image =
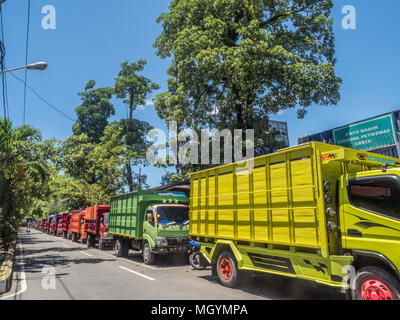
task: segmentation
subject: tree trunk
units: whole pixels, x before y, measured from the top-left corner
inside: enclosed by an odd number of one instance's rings
[[[128,162],[126,164],[126,171],[127,169],[126,175],[130,192],[134,191],[134,187],[132,171],[131,165],[129,159]]]

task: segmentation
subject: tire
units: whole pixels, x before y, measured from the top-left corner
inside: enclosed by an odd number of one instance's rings
[[[143,246],[142,252],[143,260],[146,265],[150,265],[154,264],[155,260],[155,255],[151,250],[150,245],[147,243],[149,242],[145,242]]]
[[[87,247],[89,248],[94,247],[94,240],[95,240],[93,235],[89,234],[87,236]]]
[[[105,249],[105,245],[104,244],[101,240],[101,238],[98,243],[99,250],[104,250]]]
[[[189,261],[194,270],[202,270],[206,268],[206,265],[203,258],[201,253],[199,252],[194,252],[189,255]]]
[[[67,232],[65,231],[63,231],[63,238],[66,239],[68,238]]]
[[[399,282],[396,278],[386,271],[380,268],[376,267],[364,267],[358,271],[353,283],[354,285],[351,291],[351,298],[354,300],[400,300],[400,286]]]
[[[123,239],[119,238],[115,241],[114,247],[115,253],[117,257],[123,257],[124,255],[124,243]]]
[[[219,256],[217,261],[216,270],[218,278],[222,285],[232,288],[237,287],[240,283],[242,278],[240,270],[238,269],[237,262],[233,254],[229,251],[223,251]]]
[[[127,239],[124,239],[123,244],[124,248],[123,246],[123,256],[126,257],[128,256],[129,252],[129,244]]]

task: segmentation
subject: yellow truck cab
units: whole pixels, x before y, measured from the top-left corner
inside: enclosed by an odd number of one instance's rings
[[[222,284],[231,287],[238,286],[245,271],[264,272],[309,280],[345,290],[355,299],[378,300],[395,300],[400,298],[400,160],[380,155],[317,142],[306,144],[281,150],[276,153],[191,174],[190,221],[190,235],[192,239],[201,243],[201,252],[212,266],[212,272],[217,275]]]

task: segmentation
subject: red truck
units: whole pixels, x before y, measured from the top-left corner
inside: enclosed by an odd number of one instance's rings
[[[41,221],[40,231],[41,230],[43,232],[47,231],[46,230],[47,222],[47,218],[43,218]]]
[[[110,205],[97,205],[86,208],[85,225],[85,231],[87,234],[87,247],[95,247],[96,243],[98,243],[99,249],[102,250],[106,247],[112,247],[114,243],[112,235],[108,235],[108,229],[110,213]]]
[[[58,234],[58,229],[61,225],[60,226],[60,222],[62,222],[62,214],[57,214],[59,215],[56,215],[52,222],[50,229],[51,229],[50,232],[52,234],[55,236],[59,235]]]
[[[54,221],[56,217],[56,215],[52,215],[48,217],[46,222],[45,231],[48,235],[49,234],[52,232],[52,227],[54,223]]]
[[[61,236],[66,239],[68,238],[69,226],[70,226],[71,214],[70,212],[65,212],[67,213],[63,213],[58,225],[58,236]]]
[[[86,224],[84,224],[86,211],[84,210],[75,210],[71,212],[70,226],[69,229],[69,237],[73,240],[71,241],[76,242],[78,241],[82,243],[86,240],[85,225]]]

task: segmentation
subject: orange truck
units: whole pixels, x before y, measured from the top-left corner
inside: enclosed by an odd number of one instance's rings
[[[86,240],[85,225],[84,220],[85,222],[85,217],[86,211],[84,210],[75,210],[71,212],[71,216],[69,232],[70,234],[69,238],[71,237],[73,242],[78,242],[78,241],[82,243]]]
[[[110,247],[114,245],[113,236],[108,234],[108,229],[110,214],[110,205],[97,205],[86,208],[85,223],[85,231],[87,235],[87,244],[88,248],[93,247],[97,244],[100,250],[102,250],[106,247]]]

